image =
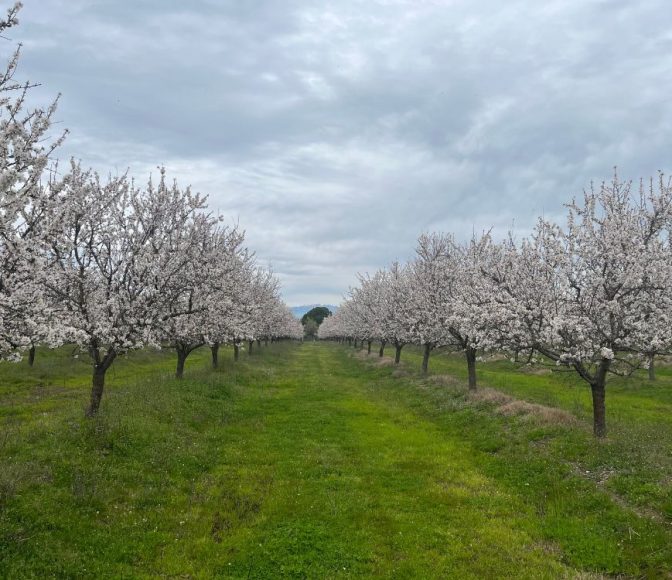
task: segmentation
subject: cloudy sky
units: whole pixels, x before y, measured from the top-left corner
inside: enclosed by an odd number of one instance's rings
[[[74,156],[104,173],[130,171],[143,180],[161,163],[180,181],[210,195],[210,206],[245,228],[250,247],[281,277],[287,303],[338,302],[359,271],[370,271],[412,254],[415,238],[423,231],[448,230],[463,238],[483,229],[528,231],[537,215],[558,215],[564,202],[592,181],[609,177],[616,164],[622,177],[637,178],[672,168],[672,11],[667,0],[507,0],[341,0],[334,2],[307,0],[24,0],[20,28],[8,31],[3,51],[8,55],[15,41],[24,43],[20,77],[41,83],[36,95],[43,100],[62,93],[57,126],[71,130],[60,157]]]

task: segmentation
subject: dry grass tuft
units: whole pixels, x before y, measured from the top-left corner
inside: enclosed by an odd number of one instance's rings
[[[504,405],[513,401],[513,398],[497,390],[489,388],[482,388],[470,394],[470,399],[477,402],[487,403],[497,405]]]
[[[376,365],[381,367],[390,366],[394,366],[394,359],[387,357],[382,357],[384,358],[377,357],[375,363]]]
[[[427,382],[437,385],[446,386],[454,386],[458,384],[462,385],[462,381],[460,381],[455,377],[451,375],[432,375],[426,378]]]
[[[576,423],[576,418],[570,413],[564,410],[519,400],[510,400],[510,401],[498,407],[496,411],[505,416],[520,416],[531,419],[536,419],[548,424],[559,425],[568,425]]]
[[[352,356],[355,358],[363,360],[369,359],[371,355],[367,354],[366,348],[361,350],[358,349],[353,352]]]

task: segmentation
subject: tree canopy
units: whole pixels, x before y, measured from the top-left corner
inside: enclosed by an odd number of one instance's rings
[[[318,306],[313,308],[305,314],[303,316],[301,319],[301,323],[305,326],[309,318],[316,322],[318,326],[321,325],[324,319],[332,315],[332,312],[326,307],[322,306]]]

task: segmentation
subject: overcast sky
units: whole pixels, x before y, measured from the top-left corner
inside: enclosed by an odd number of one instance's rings
[[[104,173],[130,171],[143,180],[162,163],[172,176],[210,196],[210,206],[246,229],[248,244],[281,278],[287,303],[338,302],[359,271],[373,271],[395,259],[410,258],[419,232],[444,229],[466,239],[473,230],[529,230],[538,215],[558,215],[563,203],[593,181],[609,177],[615,164],[624,178],[640,178],[672,167],[672,10],[667,0],[458,1],[440,0],[189,0],[24,0],[20,26],[7,32],[4,55],[19,41],[24,44],[20,77],[41,83],[38,93],[43,100],[62,93],[57,120],[71,131],[60,157],[74,156]]]

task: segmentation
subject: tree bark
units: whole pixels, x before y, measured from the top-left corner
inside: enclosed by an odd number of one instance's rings
[[[656,380],[655,371],[655,367],[654,362],[655,354],[650,354],[648,358],[648,377],[649,381],[654,381]]]
[[[36,349],[37,348],[33,345],[32,345],[29,350],[28,359],[28,363],[30,367],[33,367],[35,359]]]
[[[384,352],[386,344],[386,341],[383,340],[381,343],[379,351],[379,357],[381,357],[381,359],[384,355]]]
[[[248,353],[247,351],[248,356],[251,356],[254,343],[254,341],[253,340],[249,340],[248,343]]]
[[[103,394],[104,388],[106,370],[95,365],[92,381],[92,387],[90,404],[86,412],[86,416],[90,418],[96,415],[99,409]]]
[[[606,423],[606,407],[605,403],[606,389],[606,379],[611,360],[607,359],[603,359],[592,382],[590,383],[592,395],[594,432],[595,437],[602,438],[606,437],[607,432]]]
[[[422,346],[424,346],[423,351],[422,372],[427,375],[428,369],[429,359],[431,350],[431,346],[430,343],[426,343]]]
[[[395,345],[395,364],[399,364],[400,360],[401,352],[404,345],[400,345],[399,344]]]
[[[472,347],[466,347],[465,353],[468,369],[468,382],[470,390],[475,391],[477,387],[476,370],[476,349]]]
[[[239,344],[238,342],[234,342],[233,344],[234,348],[234,361],[238,361],[239,359]]]
[[[367,342],[367,355],[370,355],[371,353],[371,347],[372,341],[370,340],[368,341]]]
[[[176,371],[175,375],[177,379],[182,379],[183,377],[185,362],[188,355],[188,352],[186,348],[178,346],[176,346],[177,358],[177,362]]]
[[[355,338],[353,348],[357,349],[358,347],[358,340],[356,339]]]
[[[213,370],[218,368],[218,353],[220,345],[219,342],[215,342],[210,346],[211,352],[212,366]]]
[[[96,346],[93,350],[95,355],[95,360],[92,381],[92,387],[90,403],[85,413],[87,418],[92,418],[98,413],[104,390],[106,372],[109,368],[116,357],[116,352],[110,350],[101,361]]]

